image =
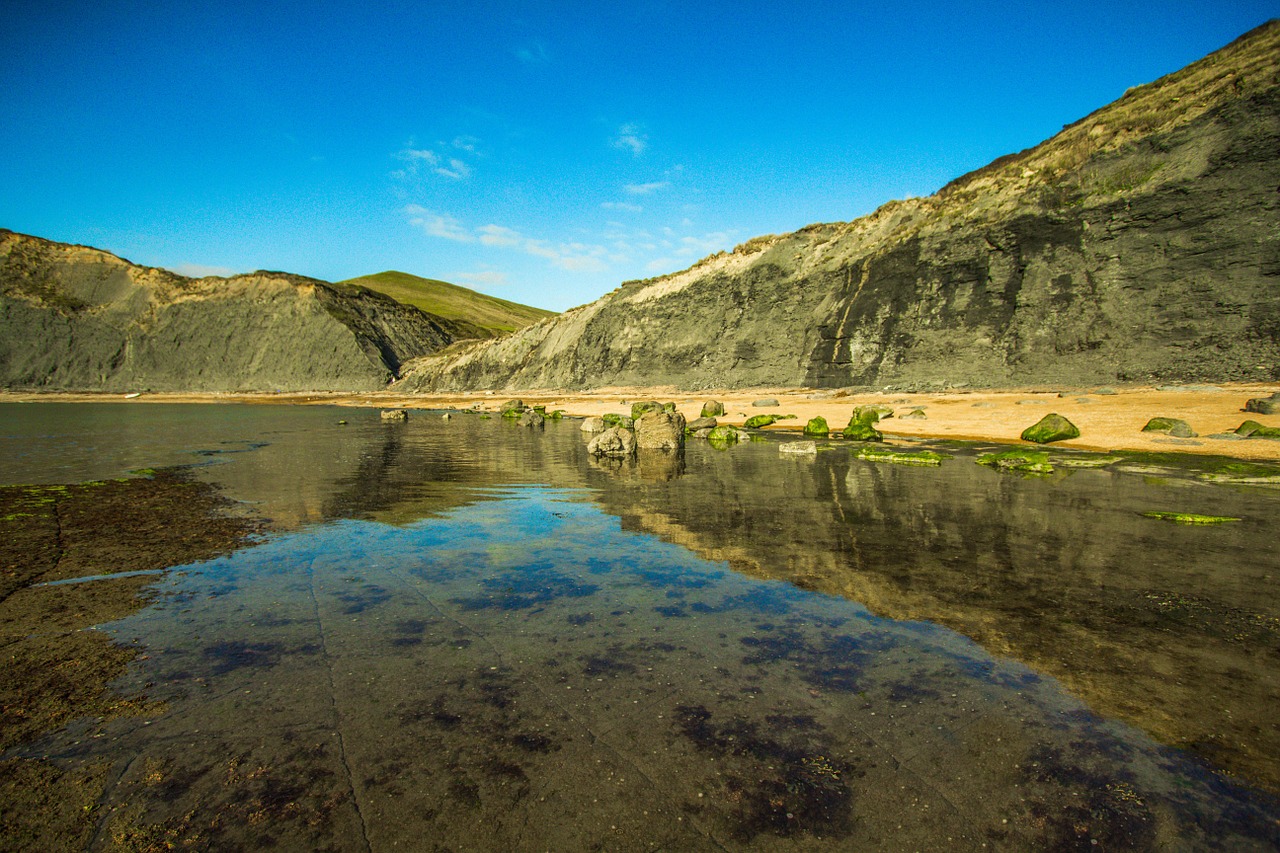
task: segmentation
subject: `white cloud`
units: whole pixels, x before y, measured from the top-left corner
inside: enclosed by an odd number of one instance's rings
[[[617,134],[611,141],[612,147],[622,150],[628,150],[635,156],[640,156],[648,148],[648,136],[642,133],[639,125],[629,123],[621,126]]]
[[[479,142],[477,138],[466,135],[462,135],[454,138],[451,144],[456,149],[472,153],[476,153]]]
[[[446,214],[436,214],[418,205],[408,205],[403,211],[410,216],[409,221],[411,225],[420,228],[429,235],[458,242],[474,242],[477,238],[468,231],[453,217]]]
[[[489,224],[476,229],[480,235],[479,239],[482,244],[497,246],[518,246],[526,239],[518,231],[494,224]]]
[[[464,180],[472,174],[473,168],[461,157],[475,154],[478,141],[471,137],[459,136],[451,143],[440,143],[440,147],[446,150],[451,147],[462,153],[458,156],[446,158],[432,149],[414,147],[412,141],[392,156],[405,163],[404,167],[391,173],[392,177],[401,181],[410,181],[416,179],[423,169],[429,169],[435,174],[454,180]]]
[[[611,202],[603,202],[600,207],[607,210],[617,210],[638,213],[643,211],[643,206],[625,202]]]
[[[459,159],[454,158],[450,160],[447,168],[442,166],[433,170],[438,174],[456,180],[461,180],[470,176],[472,170],[469,166]]]
[[[656,181],[639,184],[630,184],[623,186],[626,193],[633,195],[648,195],[663,189],[669,186],[669,181]]]

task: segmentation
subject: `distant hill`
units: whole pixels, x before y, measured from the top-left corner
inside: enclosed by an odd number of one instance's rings
[[[430,314],[456,323],[459,338],[492,338],[523,328],[556,313],[483,294],[458,285],[396,271],[386,271],[379,273],[347,280],[341,283],[361,286],[383,293],[402,303],[416,307]]]
[[[598,300],[502,338],[439,351],[406,364],[398,390],[585,388],[618,385],[674,385],[685,389],[778,386],[928,389],[950,386],[1086,385],[1119,383],[1280,380],[1280,22],[1272,21],[1185,69],[1131,91],[1036,146],[958,178],[930,197],[891,202],[855,222],[810,225],[790,234],[759,237],[677,273],[625,284]]]

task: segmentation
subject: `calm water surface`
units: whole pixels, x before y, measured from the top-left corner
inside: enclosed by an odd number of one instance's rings
[[[107,757],[116,769],[107,809],[209,849],[604,850],[1274,849],[1280,845],[1280,732],[1280,559],[1274,546],[1280,492],[1209,484],[1169,470],[1077,470],[1049,478],[1021,479],[979,467],[968,450],[934,470],[861,462],[841,446],[810,459],[781,456],[773,440],[720,451],[692,442],[682,458],[654,453],[624,467],[590,460],[576,420],[529,431],[505,421],[414,412],[408,424],[382,424],[376,411],[324,407],[0,404],[0,482],[70,482],[183,463],[270,522],[273,531],[255,546],[162,576],[155,605],[103,628],[146,652],[117,687],[166,701],[163,715],[76,724],[21,752],[71,763]],[[1240,516],[1238,524],[1187,528],[1141,516],[1154,509]]]

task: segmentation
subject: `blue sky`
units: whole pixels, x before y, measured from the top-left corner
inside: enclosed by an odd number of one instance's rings
[[[393,268],[556,310],[593,300],[625,280],[670,272],[755,236],[864,215],[890,199],[925,194],[1001,155],[1033,145],[1135,86],[1178,69],[1280,13],[1278,2],[859,2],[399,3],[17,2],[7,9],[0,37],[0,227],[106,249],[134,261],[198,275],[276,268],[332,281]]]

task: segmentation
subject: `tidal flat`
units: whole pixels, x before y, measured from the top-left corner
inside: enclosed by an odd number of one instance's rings
[[[782,456],[772,436],[720,451],[700,442],[616,464],[590,458],[576,420],[530,429],[474,414],[411,411],[407,423],[382,423],[376,410],[312,406],[47,404],[0,404],[0,483],[6,483],[4,607],[41,596],[41,618],[0,610],[7,660],[39,663],[6,671],[4,764],[16,770],[0,788],[0,847],[11,849],[593,850],[1274,849],[1280,845],[1280,558],[1274,547],[1280,491],[1248,479],[1205,479],[1205,461],[1118,457],[1031,477],[974,464],[988,446],[951,443],[937,468],[875,462],[834,441],[814,456]],[[1176,525],[1151,512],[1231,517],[1230,525]],[[113,516],[92,489],[106,489],[138,514]],[[63,675],[88,669],[87,687],[68,698]],[[68,709],[19,727],[64,699]],[[94,668],[86,637],[110,660]]]

